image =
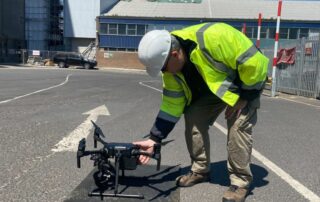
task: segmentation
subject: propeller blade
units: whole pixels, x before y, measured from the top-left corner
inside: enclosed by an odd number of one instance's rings
[[[150,137],[150,134],[148,134],[144,136],[142,137],[144,138]]]
[[[171,140],[165,141],[164,141],[160,144],[163,146],[164,146],[168,144],[169,143],[174,141],[174,139]]]

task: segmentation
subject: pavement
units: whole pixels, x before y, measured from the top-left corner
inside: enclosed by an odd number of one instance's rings
[[[274,98],[278,99],[282,99],[287,100],[293,102],[300,103],[311,106],[316,106],[314,107],[320,108],[320,101],[319,99],[311,98],[295,95],[280,92],[276,92],[276,94]],[[270,97],[272,97],[271,94],[271,90],[266,87],[263,92],[263,95]]]
[[[6,68],[0,68],[0,137],[0,146],[1,150],[0,157],[0,201],[61,201],[74,198],[80,192],[84,195],[91,187],[82,185],[91,184],[92,163],[88,158],[83,160],[81,169],[77,169],[75,152],[71,151],[56,152],[51,150],[60,142],[70,136],[84,133],[88,135],[88,149],[94,148],[88,122],[94,118],[107,136],[107,140],[126,142],[140,140],[149,130],[158,111],[161,98],[161,78],[150,78],[141,70],[126,70],[114,68],[102,68],[98,71],[84,70],[76,68],[62,69],[55,67],[47,68],[43,67],[1,66]],[[319,178],[320,169],[319,148],[320,137],[319,132],[319,100],[284,94],[279,94],[275,97],[270,97],[270,92],[266,88],[261,99],[262,104],[259,113],[259,120],[254,131],[254,147],[251,167],[254,177],[251,191],[246,201],[251,202],[256,201],[263,202],[278,201],[287,202],[320,201]],[[226,141],[227,137],[225,120],[222,114],[210,130],[211,158],[211,177],[210,182],[200,184],[193,187],[168,191],[164,187],[171,186],[158,179],[153,180],[156,190],[146,194],[148,199],[155,198],[164,201],[170,201],[162,198],[177,193],[179,198],[175,198],[171,201],[189,202],[198,201],[204,202],[221,201],[221,196],[228,186]],[[166,168],[178,165],[181,172],[167,172],[171,183],[177,175],[185,173],[190,169],[190,160],[184,140],[184,121],[182,117],[167,139],[175,141],[165,146],[162,151],[162,167]],[[101,107],[111,112],[98,115],[94,110]],[[70,146],[78,142],[72,141]]]
[[[300,103],[304,103],[308,105],[313,106],[320,107],[320,103],[319,98],[312,98],[295,95],[280,92],[276,92],[275,98],[284,99],[294,102]],[[46,69],[50,68],[55,69],[59,67],[57,65],[53,66],[44,66],[25,64],[7,63],[5,64],[0,64],[0,68],[27,68],[40,69],[44,68]],[[125,71],[140,72],[145,73],[145,70],[141,69],[130,69],[114,67],[97,67],[92,70],[96,70],[117,71]],[[265,89],[264,90],[263,95],[271,97],[271,85],[267,84]],[[82,67],[68,67],[71,69],[85,69]]]

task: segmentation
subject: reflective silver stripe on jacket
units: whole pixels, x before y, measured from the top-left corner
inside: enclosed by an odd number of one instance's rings
[[[258,51],[258,50],[255,45],[252,45],[251,47],[239,56],[236,62],[237,62],[237,68],[238,66],[239,65],[245,63],[248,59],[255,55]]]
[[[205,46],[204,38],[204,34],[205,30],[209,28],[212,25],[216,23],[208,23],[199,29],[196,34],[200,49],[201,50],[203,54],[210,63],[214,65],[215,68],[219,71],[226,73],[229,78],[235,79],[236,75],[236,74],[235,70],[234,70],[223,63],[220,62],[216,60],[212,57],[208,51]]]
[[[236,77],[236,70],[234,70],[223,63],[220,62],[216,60],[212,57],[207,49],[206,50],[204,39],[204,32],[211,26],[215,24],[216,23],[207,23],[202,27],[198,30],[196,34],[200,49],[208,61],[219,71],[223,72],[227,74],[227,78],[226,79],[221,85],[217,91],[216,95],[221,98],[225,93],[226,91],[231,89],[232,88],[236,88],[238,87],[233,84],[233,81]],[[238,57],[236,61],[236,69],[239,65],[244,63],[258,52],[258,49],[253,45]],[[241,88],[244,89],[250,90],[251,89],[261,89],[264,83],[265,82],[260,82],[252,86],[248,86],[244,84],[242,84]]]
[[[162,118],[160,119],[166,120],[170,122],[177,123],[179,121],[180,117],[176,117],[169,114],[165,112],[160,110],[157,116],[157,118]]]
[[[179,76],[175,75],[174,76],[175,80],[182,86],[186,86],[187,89],[188,87],[188,86]],[[187,96],[189,95],[186,95],[187,91],[186,93],[185,91],[185,97],[187,101],[187,106],[191,101],[190,99],[189,101]],[[189,98],[191,99],[192,99],[192,95],[190,95]]]
[[[221,98],[222,98],[227,91],[233,89],[238,89],[238,86],[234,85],[232,80],[228,77],[222,82],[222,83],[218,90],[217,89],[216,95]]]
[[[183,91],[177,92],[178,91],[173,91],[165,89],[163,89],[163,95],[167,96],[168,97],[176,98],[183,97],[185,96]]]

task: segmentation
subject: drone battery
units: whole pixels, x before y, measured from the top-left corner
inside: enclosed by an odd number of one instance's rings
[[[120,160],[120,165],[119,165],[121,170],[135,170],[137,167],[137,157],[122,157]]]

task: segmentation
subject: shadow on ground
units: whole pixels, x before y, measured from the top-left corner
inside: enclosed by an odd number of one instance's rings
[[[211,171],[210,175],[211,175],[210,183],[215,184],[216,184],[227,187],[230,186],[230,182],[228,174],[227,165],[227,161],[219,161],[221,162],[217,162],[211,163]],[[255,188],[260,187],[266,186],[269,182],[270,181],[265,180],[269,172],[264,168],[260,166],[255,164],[251,164],[251,169],[253,176],[253,181],[250,187],[250,190],[249,195],[253,195],[253,192],[252,192]],[[182,174],[186,174],[190,170],[190,166],[186,167],[180,169]]]
[[[101,193],[114,194],[114,188],[112,184],[108,183],[102,184],[97,181],[97,170],[95,169],[87,176],[84,179],[79,185],[67,198],[65,202],[97,201],[168,201],[176,202],[180,200],[180,192],[178,187],[176,186],[175,181],[176,177],[179,176],[180,172],[179,165],[173,166],[161,166],[160,171],[156,171],[156,166],[147,165],[145,166],[140,166],[135,170],[125,171],[125,177],[120,177],[119,180],[118,194],[139,195],[143,195],[144,199],[129,198],[105,197],[101,197]],[[99,196],[97,197],[89,197],[87,194],[93,192]]]

